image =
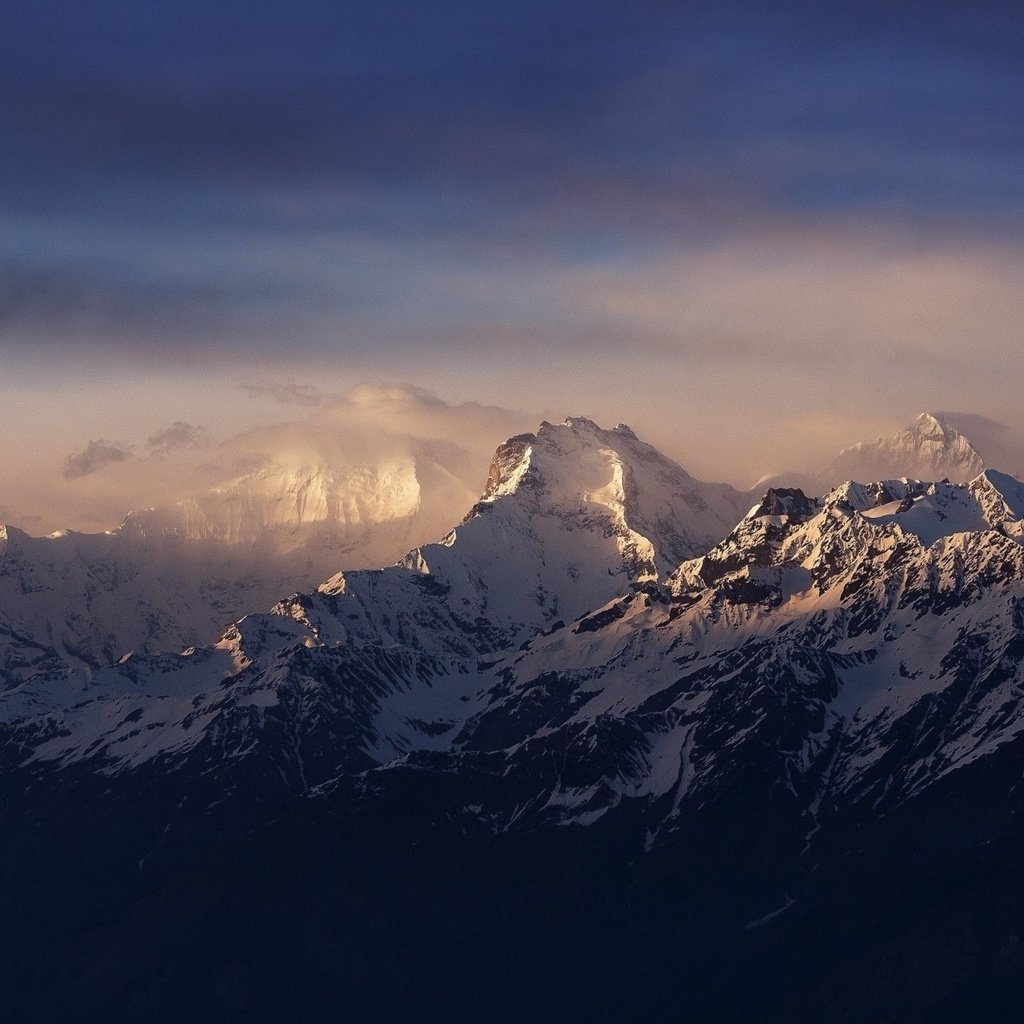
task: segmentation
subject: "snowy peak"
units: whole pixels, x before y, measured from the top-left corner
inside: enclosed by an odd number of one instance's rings
[[[908,430],[917,437],[941,444],[946,444],[951,442],[958,436],[958,432],[952,427],[944,422],[934,414],[925,412],[918,415]]]
[[[1020,537],[1024,512],[1024,485],[1008,475],[991,470],[986,470],[967,484],[955,484],[945,480],[934,483],[911,480],[883,481],[868,485],[847,482],[824,497],[823,506],[843,505],[859,513],[876,525],[896,524],[902,531],[915,535],[927,547],[941,538],[961,534],[995,531],[1013,537]]]
[[[878,510],[883,507],[897,508],[902,512],[910,508],[915,500],[935,490],[936,486],[962,489],[962,485],[935,484],[923,481],[904,478],[897,480],[881,480],[866,484],[849,480],[826,492],[820,501],[822,507],[837,508],[870,516],[878,514]]]
[[[877,481],[912,479],[934,481],[947,479],[955,483],[967,483],[992,464],[1012,469],[1020,465],[1024,445],[1017,443],[1007,428],[986,418],[964,413],[925,413],[920,414],[908,426],[892,435],[858,443],[841,450],[829,466],[814,471],[793,471],[764,475],[751,489],[750,494],[760,495],[769,487],[800,487],[806,493],[822,494],[846,481],[866,480]],[[965,430],[983,442],[978,444],[966,437]]]
[[[186,540],[215,540],[229,545],[256,546],[282,555],[320,536],[353,539],[376,527],[411,520],[422,512],[423,496],[418,461],[411,457],[400,457],[373,464],[339,467],[323,463],[272,464],[194,498],[174,505],[131,512],[122,527],[123,531],[148,536],[174,536]]]
[[[499,446],[492,461],[483,500],[490,500],[516,491],[523,485],[541,486],[550,491],[565,493],[587,488],[581,475],[586,473],[584,463],[592,453],[611,453],[627,462],[657,460],[664,464],[668,471],[680,479],[690,479],[689,474],[639,439],[629,427],[621,423],[607,431],[585,417],[570,417],[558,425],[543,421],[536,433],[516,435]]]
[[[858,572],[866,580],[879,578],[878,556],[890,552],[897,563],[926,565],[949,555],[962,568],[973,565],[980,574],[986,565],[1024,566],[1024,484],[1006,475],[988,469],[968,484],[902,479],[863,484],[850,480],[817,499],[808,499],[798,490],[772,489],[726,539],[699,558],[683,563],[667,583],[675,595],[693,595],[715,585],[725,596],[743,594],[743,603],[796,601],[797,608],[820,601],[830,591],[833,604],[847,599],[846,587]]]
[[[881,481],[867,485],[849,481],[825,494],[820,503],[824,514],[830,511],[846,511],[880,529],[898,528],[901,535],[914,537],[926,549],[940,540],[970,534],[969,543],[986,544],[986,536],[995,533],[1013,538],[1021,536],[1022,517],[1024,513],[1024,486],[1013,478],[991,470],[987,470],[968,483],[932,482],[905,479]]]
[[[742,513],[744,502],[740,495],[727,485],[701,483],[638,437],[627,425],[619,424],[607,431],[585,417],[570,417],[560,424],[542,423],[537,433],[514,436],[496,449],[484,494],[464,522],[487,512],[486,506],[500,504],[507,512],[560,520],[590,529],[598,526],[605,536],[615,536],[633,579],[657,578],[671,571],[684,558],[693,556],[726,534]]]
[[[985,461],[969,440],[945,418],[928,412],[919,415],[909,426],[892,436],[858,444],[842,450],[828,473],[834,479],[878,479],[908,477],[930,480],[948,479],[957,483],[966,483],[985,469]]]
[[[982,508],[988,520],[1005,526],[1007,522],[1024,520],[1024,484],[1010,475],[991,469],[987,469],[971,482],[970,490]]]
[[[572,621],[628,591],[633,584],[665,578],[681,561],[699,554],[728,534],[745,510],[746,499],[728,485],[700,483],[622,425],[607,431],[586,418],[573,417],[560,424],[543,423],[536,433],[513,436],[497,448],[483,496],[456,528],[439,542],[415,548],[397,566],[380,573],[347,572],[330,579],[318,592],[332,600],[321,628],[331,631],[335,607],[402,609],[383,629],[395,638],[427,648],[435,642],[438,615],[448,617],[447,633],[468,649],[488,651],[519,642],[558,623]],[[303,615],[321,614],[313,607]]]

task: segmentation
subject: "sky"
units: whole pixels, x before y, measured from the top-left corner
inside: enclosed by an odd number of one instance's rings
[[[7,12],[0,42],[0,384],[5,445],[0,453],[0,508],[13,518],[92,523],[165,492],[142,469],[160,443],[216,445],[297,417],[360,386],[421,388],[453,408],[500,408],[473,443],[486,449],[500,425],[579,415],[628,424],[699,476],[748,485],[766,473],[821,461],[838,447],[885,432],[925,409],[962,409],[1022,428],[1024,287],[1024,18],[1016,4],[647,2],[391,2],[62,2],[38,0]]]

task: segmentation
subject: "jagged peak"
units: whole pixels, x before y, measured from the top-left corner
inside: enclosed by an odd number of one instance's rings
[[[680,482],[687,482],[696,490],[704,485],[692,478],[686,471],[649,444],[641,440],[628,425],[620,423],[608,430],[587,417],[571,416],[558,425],[544,420],[536,432],[514,435],[498,446],[492,459],[484,492],[480,501],[488,502],[526,487],[533,489],[543,486],[566,494],[577,491],[581,495],[604,487],[608,480],[597,483],[590,478],[594,475],[588,463],[617,463],[627,479],[639,465],[656,466]]]
[[[1020,552],[1006,546],[1011,540],[1024,547],[1024,484],[1007,474],[986,470],[969,483],[933,482],[907,478],[869,482],[846,481],[819,499],[808,498],[798,488],[771,488],[726,539],[702,556],[683,562],[667,582],[673,595],[692,595],[729,581],[727,599],[748,602],[781,602],[794,594],[801,600],[808,581],[814,582],[813,600],[876,551],[903,544],[920,545],[920,558],[940,558],[951,549],[973,552],[972,557],[1021,559]],[[784,574],[792,569],[798,573],[786,582]]]
[[[746,518],[785,517],[791,520],[802,521],[816,514],[819,509],[817,500],[808,496],[799,488],[769,488],[759,504],[754,506]]]
[[[993,498],[999,503],[1003,515],[1016,520],[1024,520],[1024,484],[1009,474],[986,468],[966,486],[976,496],[989,515],[993,511],[990,503]]]
[[[596,422],[586,417],[580,416],[567,416],[562,425],[574,430],[600,431],[602,430]]]
[[[922,412],[917,415],[909,425],[891,435],[879,437],[872,441],[862,441],[840,450],[838,458],[842,459],[850,455],[862,453],[880,447],[891,448],[909,444],[938,443],[948,446],[960,442],[970,447],[970,442],[958,429],[941,414]]]
[[[959,434],[958,430],[942,418],[941,414],[937,414],[930,412],[922,412],[916,416],[911,426],[913,430],[924,435],[931,436],[938,434],[944,438],[949,439]]]
[[[613,447],[616,440],[624,438],[638,443],[636,436],[629,428],[619,424],[611,431],[605,430],[588,417],[567,417],[560,425],[543,420],[536,433],[525,433],[511,437],[497,447],[489,469],[488,477],[482,501],[491,501],[502,495],[512,493],[525,484],[538,483],[540,471],[533,458],[534,449],[539,443],[550,457],[574,456],[580,449]],[[566,459],[566,473],[572,473],[572,463]]]
[[[892,434],[858,442],[841,449],[828,467],[810,472],[790,471],[763,475],[749,490],[752,495],[762,494],[768,486],[780,485],[791,486],[799,484],[806,493],[822,494],[849,481],[912,478],[932,481],[948,477],[964,483],[976,476],[988,463],[969,438],[956,425],[959,415],[926,411],[917,414],[909,424]]]
[[[513,529],[536,534],[541,521],[559,522],[559,531],[599,534],[603,543],[614,537],[632,580],[656,578],[672,571],[681,561],[707,549],[727,534],[744,513],[744,498],[728,485],[702,483],[641,439],[624,423],[607,430],[586,417],[569,417],[559,425],[544,421],[535,434],[518,434],[499,445],[492,460],[485,491],[444,545],[450,548],[460,546],[467,526],[479,517],[495,517],[518,524]]]
[[[864,483],[849,479],[831,490],[821,499],[822,507],[844,507],[860,512],[896,501],[900,501],[925,494],[934,484],[924,481],[903,477],[902,478],[881,480]]]
[[[835,479],[878,479],[884,477],[898,478],[904,475],[932,480],[948,477],[959,482],[970,480],[985,468],[986,462],[967,438],[942,414],[925,412],[918,415],[911,424],[894,434],[844,448],[838,455],[827,475]]]
[[[633,430],[627,425],[620,422],[610,429],[602,427],[595,421],[585,416],[568,416],[560,424],[554,424],[549,421],[542,421],[537,432],[537,437],[558,436],[568,431],[576,435],[591,436],[601,439],[605,439],[612,435],[616,435],[636,441],[640,440]]]
[[[971,486],[980,485],[984,483],[992,486],[1000,490],[1005,489],[1013,491],[1024,488],[1024,484],[1011,474],[990,468],[986,468],[970,482]]]

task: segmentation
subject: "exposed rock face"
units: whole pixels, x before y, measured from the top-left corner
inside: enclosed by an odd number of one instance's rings
[[[814,498],[809,498],[798,488],[770,488],[754,514],[760,516],[785,516],[792,519],[804,519],[813,514],[817,509],[817,503]]]

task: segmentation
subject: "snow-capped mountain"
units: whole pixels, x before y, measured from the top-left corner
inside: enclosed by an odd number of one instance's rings
[[[922,927],[942,977],[951,945],[976,943],[971,978],[1017,976],[1016,918],[989,913],[983,939],[958,921],[921,923],[920,912],[939,891],[987,908],[1024,898],[1012,871],[1024,842],[1017,821],[1024,723],[1024,483],[988,468],[966,483],[900,478],[841,485],[816,498],[796,489],[771,489],[752,508],[731,488],[699,483],[621,426],[610,430],[576,418],[510,439],[497,450],[485,493],[455,530],[385,570],[347,572],[233,625],[216,644],[173,655],[134,655],[98,672],[39,673],[0,694],[6,864],[33,864],[33,894],[67,870],[66,838],[86,844],[93,897],[69,901],[104,908],[130,875],[129,893],[114,900],[129,935],[145,935],[152,908],[170,918],[164,955],[138,964],[135,976],[189,978],[190,1010],[217,1020],[227,997],[257,1012],[406,1013],[428,996],[444,1020],[470,1019],[486,1004],[496,1019],[649,1019],[686,1004],[698,1019],[1002,1019],[1013,989],[1001,981],[965,1007],[924,986],[879,1013],[856,978],[869,971],[880,987],[916,968],[900,959],[900,937]],[[84,978],[133,951],[118,929],[100,930],[107,945],[65,952]],[[289,976],[304,979],[281,991],[266,982],[245,922],[255,919]],[[27,895],[23,915],[44,938],[10,947],[30,982],[51,921]],[[238,967],[205,965],[221,948],[246,950]],[[218,936],[193,955],[196,916]],[[127,998],[117,987],[87,1003],[98,1012]],[[841,915],[850,945],[835,949],[828,930]],[[604,988],[611,943],[617,985]],[[792,992],[816,992],[819,1002],[792,1004]],[[517,958],[550,976],[516,974]],[[502,1007],[485,1002],[497,987],[506,994]]]
[[[424,537],[437,536],[450,526],[450,509],[464,507],[474,495],[466,481],[470,459],[459,448],[438,442],[419,442],[408,455],[358,464],[303,457],[262,466],[185,502],[130,513],[119,528],[96,534],[65,531],[37,538],[13,527],[0,527],[0,672],[7,681],[62,667],[92,670],[111,663],[128,651],[177,651],[215,639],[226,626],[253,608],[266,608],[290,590],[312,587],[341,568],[392,563]]]
[[[253,686],[273,705],[281,686],[292,687],[307,670],[281,661],[299,643],[323,672],[368,672],[380,677],[380,689],[357,724],[364,746],[390,755],[418,744],[433,747],[454,727],[453,713],[470,702],[479,658],[511,647],[602,605],[637,582],[657,580],[725,534],[745,503],[741,495],[726,485],[703,484],[638,439],[626,426],[604,431],[587,419],[577,418],[510,439],[496,451],[485,492],[461,524],[438,543],[417,548],[391,569],[336,574],[311,595],[298,595],[280,603],[270,615],[251,615],[232,627],[216,647],[194,649],[181,656],[148,658],[138,654],[105,671],[33,678],[6,694],[0,715],[43,719],[42,731],[49,736],[51,714],[60,714],[69,726],[65,743],[48,744],[48,755],[62,760],[87,750],[90,756],[145,759],[180,745],[187,750],[205,739],[201,728],[184,735],[168,716],[170,697],[179,702],[182,716],[195,719],[197,707],[207,707],[220,735],[228,708],[244,731],[250,725]],[[423,677],[436,678],[437,707],[420,692]],[[350,695],[326,685],[317,700],[348,702]],[[126,744],[124,713],[128,703],[133,706],[127,729],[137,740]],[[243,688],[225,690],[221,681],[236,675]]]
[[[910,425],[893,436],[880,438],[872,442],[863,442],[842,450],[830,468],[829,474],[836,480],[859,479],[877,480],[901,476],[929,480],[949,479],[953,482],[967,482],[985,469],[987,463],[965,436],[945,417],[922,412]]]
[[[178,651],[187,646],[209,641],[251,607],[267,607],[283,592],[322,577],[333,552],[340,564],[345,556],[325,538],[320,545],[308,540],[297,563],[294,559],[258,548],[239,548],[214,537],[193,539],[161,526],[159,514],[132,514],[122,527],[101,535],[63,531],[47,537],[34,537],[13,527],[0,527],[0,673],[7,682],[65,666],[90,671],[111,663],[129,651]]]
[[[967,485],[890,482],[846,485],[815,501],[797,491],[771,492],[720,546],[682,565],[665,586],[626,596],[566,631],[538,639],[524,652],[509,656],[501,696],[463,737],[470,744],[492,715],[511,719],[540,682],[561,699],[547,702],[545,725],[597,743],[633,736],[626,759],[598,757],[576,766],[574,783],[545,795],[544,812],[565,820],[592,821],[630,797],[648,801],[655,820],[650,842],[678,818],[686,801],[712,800],[745,748],[758,755],[775,785],[799,806],[810,836],[830,816],[863,802],[877,810],[894,805],[1017,737],[1024,728],[1020,655],[1024,648],[1024,485],[990,470]],[[923,733],[915,729],[922,716],[931,723]]]
[[[240,550],[253,549],[265,556],[291,555],[297,563],[325,577],[356,551],[361,565],[388,564],[398,558],[421,537],[441,532],[450,524],[450,509],[471,502],[474,492],[467,480],[469,458],[452,444],[418,442],[412,452],[388,458],[338,464],[308,455],[264,465],[183,502],[131,513],[122,528],[173,536],[189,541],[217,541]]]
[[[515,775],[522,750],[581,746],[573,783],[539,780],[528,802],[541,820],[590,822],[630,797],[651,806],[650,837],[677,816],[683,797],[713,785],[739,744],[778,743],[780,727],[791,735],[772,770],[806,798],[805,815],[847,799],[866,799],[884,781],[886,800],[897,800],[1018,735],[1024,716],[1008,712],[1021,681],[1011,656],[1024,623],[1024,484],[989,469],[966,485],[899,480],[845,485],[816,500],[793,490],[772,491],[717,545],[740,498],[727,487],[699,484],[621,426],[606,432],[585,419],[572,419],[510,440],[498,449],[484,496],[444,541],[416,549],[392,569],[340,573],[316,590],[239,621],[216,645],[163,656],[131,655],[98,672],[38,674],[0,696],[0,716],[18,763],[65,766],[83,759],[102,772],[136,769],[154,758],[179,758],[229,778],[237,766],[223,755],[291,760],[285,782],[300,794],[337,776],[428,751],[454,760],[501,756]],[[923,753],[906,746],[899,723],[931,703],[951,718]],[[972,675],[994,682],[973,687],[971,703],[948,701],[962,680],[967,648]],[[892,756],[900,763],[900,776],[876,770]],[[481,802],[498,822],[510,809]],[[601,750],[628,737],[628,753]]]
[[[947,479],[955,483],[964,483],[974,478],[988,466],[1004,471],[1016,471],[1021,456],[1007,443],[1001,433],[992,429],[1000,426],[981,417],[956,414],[924,412],[918,415],[911,424],[893,435],[859,443],[841,450],[829,466],[820,470],[777,473],[762,477],[751,490],[759,496],[770,487],[797,487],[808,493],[823,493],[847,480],[879,480],[905,477],[916,479],[937,481]],[[956,425],[963,421],[984,435],[992,452],[984,454]]]

